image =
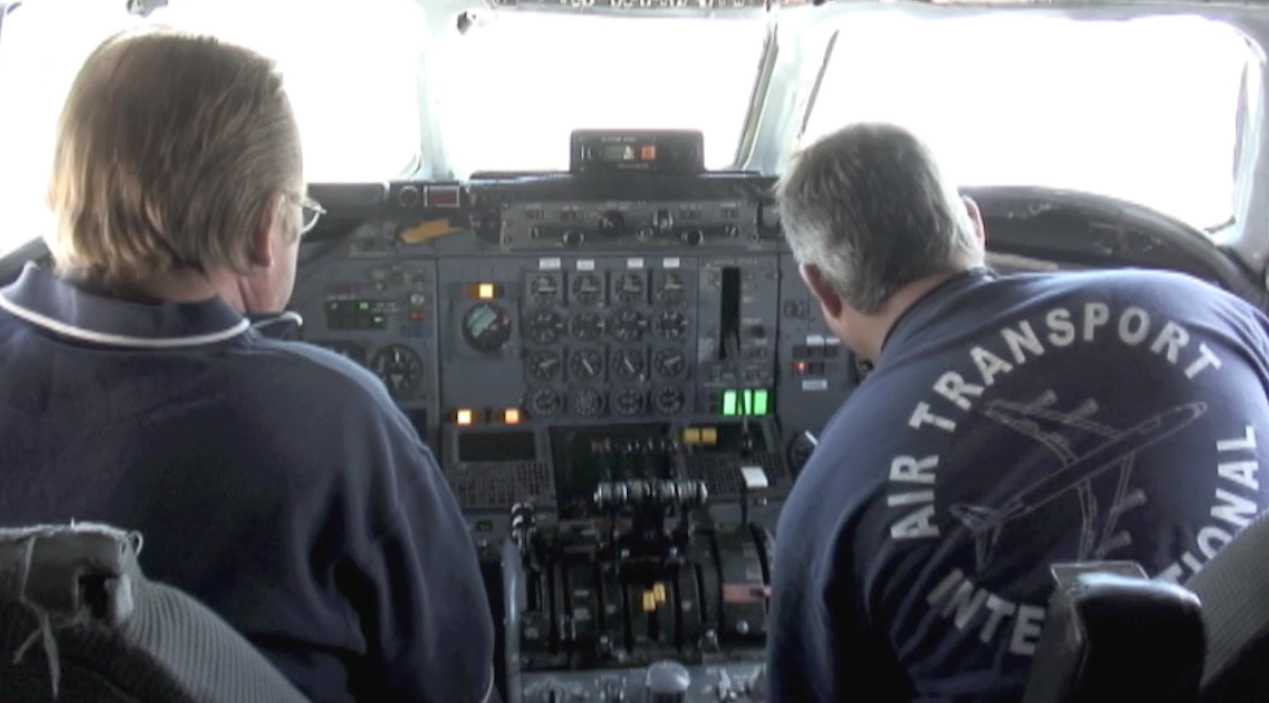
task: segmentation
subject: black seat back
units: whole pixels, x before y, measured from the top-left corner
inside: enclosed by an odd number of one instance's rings
[[[1125,575],[1123,569],[1105,570],[1093,565],[1055,565],[1057,585],[1049,607],[1045,627],[1038,644],[1023,703],[1066,703],[1146,701],[1153,703],[1192,703],[1197,699],[1204,661],[1205,633],[1199,598],[1178,585],[1148,580],[1139,566],[1132,565],[1135,575]]]
[[[144,579],[136,560],[139,539],[101,524],[0,530],[0,698],[6,703],[124,703],[305,703],[305,699],[257,650],[210,610],[176,589]]]
[[[1269,700],[1269,514],[1262,514],[1223,548],[1187,583],[1187,587],[1196,593],[1202,602],[1208,637],[1208,650],[1201,701],[1231,703]]]

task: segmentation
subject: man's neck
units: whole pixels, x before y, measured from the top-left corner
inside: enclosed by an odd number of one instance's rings
[[[880,355],[883,347],[893,327],[906,312],[937,288],[950,280],[982,265],[979,263],[961,265],[955,270],[920,279],[905,286],[891,296],[880,312],[870,315],[861,315],[849,323],[861,332],[859,336],[863,349],[859,350],[864,357],[875,364]]]
[[[219,296],[233,308],[241,312],[245,309],[238,285],[232,277],[222,272],[213,272],[205,274],[200,272],[182,271],[151,277],[122,281],[105,281],[73,272],[66,275],[69,279],[90,290],[109,296],[146,304],[202,302]]]

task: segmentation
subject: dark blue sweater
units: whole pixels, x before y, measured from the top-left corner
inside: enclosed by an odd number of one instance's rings
[[[31,265],[16,283],[0,293],[0,525],[96,521],[143,533],[141,562],[148,576],[184,589],[211,607],[265,652],[313,701],[426,701],[440,703],[480,703],[492,687],[493,629],[477,560],[459,510],[430,451],[373,375],[342,357],[310,345],[267,339],[219,299],[193,304],[143,305],[90,294]]]
[[[1137,561],[1154,577],[1183,582],[1269,503],[1269,490],[1259,473],[1269,450],[1269,340],[1266,318],[1241,300],[1186,275],[1141,271],[1023,275],[999,278],[980,270],[952,279],[912,307],[894,326],[874,371],[828,424],[785,509],[778,527],[770,652],[773,703],[1017,700],[1023,689],[1052,588],[1049,566],[1055,562],[1104,559]]]

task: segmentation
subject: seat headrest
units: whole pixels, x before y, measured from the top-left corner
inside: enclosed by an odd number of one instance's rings
[[[20,602],[58,620],[75,620],[86,616],[117,626],[126,621],[133,611],[132,583],[141,576],[136,558],[140,544],[138,536],[104,525],[84,523],[75,525],[41,526],[0,530],[0,600]]]

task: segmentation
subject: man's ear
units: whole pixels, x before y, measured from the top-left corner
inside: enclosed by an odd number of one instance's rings
[[[250,264],[256,267],[265,268],[271,267],[274,262],[274,251],[273,240],[277,235],[278,226],[283,215],[282,210],[285,200],[281,195],[276,195],[268,202],[251,234],[248,244],[248,256]]]
[[[799,274],[804,282],[819,302],[825,316],[832,319],[840,318],[844,308],[844,302],[840,294],[824,277],[821,270],[816,265],[803,263],[799,265]]]
[[[985,227],[983,222],[980,208],[974,200],[967,196],[961,196],[974,228],[976,236],[980,244],[985,248],[986,242],[986,238]]]

